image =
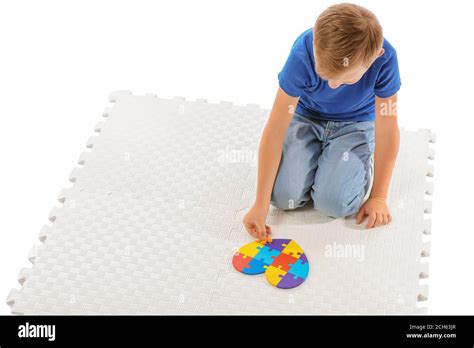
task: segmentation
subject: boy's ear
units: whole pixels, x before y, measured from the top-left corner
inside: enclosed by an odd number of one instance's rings
[[[385,52],[384,48],[382,48],[379,53],[377,57],[378,58],[382,56]]]

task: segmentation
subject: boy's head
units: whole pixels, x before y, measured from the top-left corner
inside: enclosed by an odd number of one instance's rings
[[[320,77],[328,81],[328,85],[332,88],[336,88],[344,84],[353,84],[358,81],[376,59],[384,53],[383,46],[383,36],[382,29],[375,15],[368,10],[355,4],[344,3],[331,6],[320,14],[314,27],[313,44],[316,63],[316,71]]]

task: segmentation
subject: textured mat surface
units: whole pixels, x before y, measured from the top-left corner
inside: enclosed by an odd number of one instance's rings
[[[12,290],[6,300],[15,314],[174,314],[197,313],[263,314],[400,313],[423,313],[427,310],[418,304],[428,297],[427,285],[422,284],[428,273],[429,240],[432,185],[433,135],[428,130],[410,131],[402,130],[400,152],[389,194],[389,202],[394,219],[393,224],[368,231],[355,224],[353,219],[334,219],[323,216],[310,208],[287,212],[271,207],[268,222],[274,229],[274,238],[296,239],[308,256],[311,270],[307,280],[299,287],[289,290],[276,289],[267,283],[241,274],[232,267],[232,253],[251,239],[244,230],[241,220],[253,200],[256,180],[257,146],[268,111],[254,105],[236,106],[228,102],[213,104],[203,100],[187,101],[182,98],[162,99],[153,95],[135,96],[125,90],[110,94],[110,102],[115,104],[103,112],[104,120],[95,127],[97,135],[91,137],[70,176],[73,186],[60,192],[59,205],[52,209],[48,224],[39,232],[42,244],[33,248],[30,257],[34,267],[22,269],[18,277],[21,288]]]

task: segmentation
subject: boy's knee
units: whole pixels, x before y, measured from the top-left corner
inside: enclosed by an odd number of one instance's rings
[[[283,201],[279,200],[276,200],[272,198],[272,199],[270,202],[273,206],[281,210],[290,210],[295,209],[294,206],[292,206],[288,204]]]
[[[350,197],[343,197],[346,196],[343,192],[325,192],[322,190],[317,190],[313,198],[314,202],[314,208],[319,211],[330,217],[337,218],[349,216],[353,214],[357,213],[363,198],[361,194],[354,195]]]
[[[314,208],[319,211],[330,217],[339,218],[349,216],[357,212],[358,205],[346,205],[342,202],[315,202]]]
[[[302,194],[288,187],[274,186],[271,197],[271,204],[278,208],[282,210],[292,210],[304,205],[305,201]]]
[[[272,194],[271,200],[271,204],[281,210],[292,210],[296,208],[297,207],[294,200],[288,197],[291,197],[288,195],[280,195]]]

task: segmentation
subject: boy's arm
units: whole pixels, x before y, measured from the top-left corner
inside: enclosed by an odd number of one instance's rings
[[[386,201],[388,190],[397,156],[399,147],[400,136],[397,117],[397,94],[387,98],[382,98],[376,97],[375,108],[376,115],[375,120],[375,140],[374,163],[374,180],[369,198],[361,207],[356,217],[356,222],[361,223],[365,215],[369,217],[365,228],[375,227],[389,223],[392,219]]]
[[[276,95],[272,109],[262,134],[259,147],[258,166],[258,176],[256,198],[254,204],[245,216],[243,220],[244,225],[249,234],[260,239],[264,239],[271,233],[271,229],[265,223],[269,207],[274,183],[281,159],[283,145],[286,134],[299,98],[288,96],[280,87]]]
[[[280,88],[279,88],[268,120],[262,134],[259,149],[257,194],[256,197],[256,204],[266,207],[270,205],[271,194],[281,158],[283,143],[290,123],[299,98],[289,96]]]

